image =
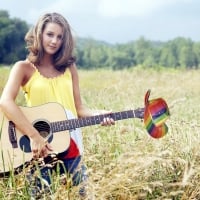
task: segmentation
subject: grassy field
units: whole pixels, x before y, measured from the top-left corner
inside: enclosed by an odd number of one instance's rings
[[[143,122],[139,119],[130,119],[116,122],[114,126],[109,127],[93,126],[83,128],[85,152],[84,160],[88,168],[89,179],[88,183],[89,187],[89,192],[95,196],[97,200],[196,200],[200,199],[200,134],[200,71],[196,70],[187,71],[185,70],[180,71],[171,69],[167,70],[159,69],[155,70],[149,69],[134,68],[129,70],[119,71],[104,70],[86,71],[80,70],[80,84],[82,97],[85,104],[92,108],[113,110],[113,112],[139,108],[144,106],[144,96],[147,90],[151,88],[151,94],[150,99],[161,97],[165,99],[168,103],[171,115],[167,123],[169,129],[168,134],[164,137],[159,139],[155,139],[149,136],[144,127]],[[24,181],[24,174],[0,180],[0,199],[28,199],[26,188]],[[69,189],[69,185],[63,185],[57,184],[55,190],[56,199],[63,199],[78,200],[77,192],[78,188],[74,187]],[[6,80],[8,73],[8,69],[0,69],[0,93]],[[21,93],[17,99],[18,104],[25,104]]]

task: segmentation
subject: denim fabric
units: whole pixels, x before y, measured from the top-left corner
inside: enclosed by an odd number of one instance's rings
[[[51,175],[53,172],[54,171],[60,174],[60,175],[65,174],[69,175],[72,179],[72,185],[75,186],[79,185],[82,182],[87,180],[87,175],[86,171],[87,169],[85,165],[84,164],[80,164],[81,160],[81,156],[79,156],[77,157],[72,159],[68,159],[62,160],[62,161],[61,165],[60,163],[54,167],[48,167],[48,165],[40,169],[40,176],[36,181],[36,185],[41,189],[44,182],[47,185],[51,185]],[[34,170],[30,173],[32,174],[35,172]],[[30,174],[26,176],[30,178]]]

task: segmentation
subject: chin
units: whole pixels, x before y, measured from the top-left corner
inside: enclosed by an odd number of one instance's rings
[[[57,50],[52,51],[51,49],[51,51],[49,50],[45,52],[50,55],[54,55],[57,51]]]

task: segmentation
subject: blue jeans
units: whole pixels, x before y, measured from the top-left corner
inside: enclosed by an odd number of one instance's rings
[[[58,175],[66,174],[72,177],[72,185],[75,186],[79,185],[81,182],[86,181],[88,177],[87,176],[86,171],[87,169],[85,165],[80,165],[81,160],[81,156],[79,156],[74,158],[68,159],[63,159],[62,162],[57,164],[53,167],[48,167],[48,165],[40,169],[40,177],[37,178],[34,182],[36,181],[36,185],[40,188],[42,188],[42,184],[41,180],[46,180],[44,181],[48,183],[48,185],[51,185],[51,175],[53,172],[54,171],[58,173],[60,174]],[[32,176],[35,171],[36,170],[32,170],[31,173],[26,177],[28,177]],[[31,179],[29,178],[28,178],[29,180]]]

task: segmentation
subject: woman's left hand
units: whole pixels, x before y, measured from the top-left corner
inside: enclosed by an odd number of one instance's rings
[[[107,117],[104,117],[102,122],[100,124],[103,126],[110,126],[115,124],[115,123],[114,119],[109,116],[112,112],[111,111],[103,110],[99,110],[95,113],[97,114],[97,113],[101,115],[102,114],[106,116]]]
[[[112,118],[108,117],[103,118],[103,121],[101,123],[102,126],[110,126],[115,124],[115,122]]]

